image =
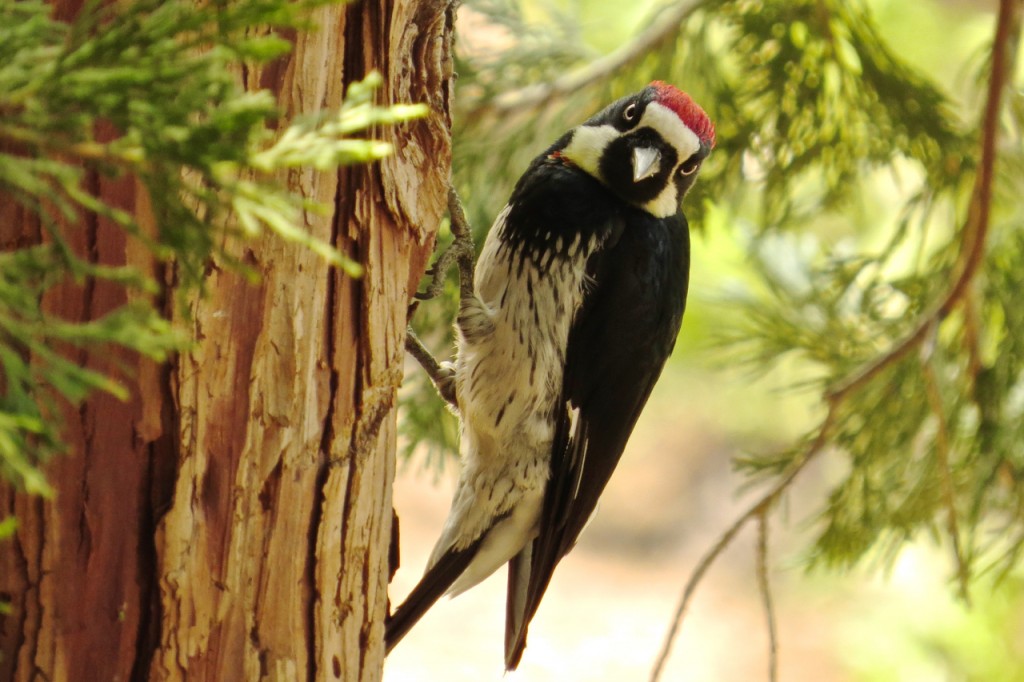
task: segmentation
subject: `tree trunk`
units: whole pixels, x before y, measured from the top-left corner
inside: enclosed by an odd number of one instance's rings
[[[452,6],[427,0],[363,0],[349,5],[322,8],[315,17],[319,30],[295,36],[293,54],[277,63],[241,74],[247,89],[272,88],[286,117],[339,106],[345,86],[375,68],[386,76],[381,102],[426,102],[433,112],[427,119],[376,133],[395,144],[397,154],[374,166],[356,166],[338,173],[292,172],[283,179],[304,197],[334,206],[333,216],[307,214],[307,228],[362,262],[366,274],[356,281],[330,269],[313,253],[269,236],[228,247],[263,276],[258,284],[211,264],[205,296],[194,301],[189,322],[199,345],[165,367],[113,350],[81,354],[80,361],[91,367],[128,366],[133,399],[124,403],[100,394],[65,415],[71,452],[48,469],[58,496],[50,502],[0,488],[0,516],[14,513],[21,523],[14,539],[0,543],[0,596],[11,600],[11,613],[0,623],[0,679],[376,680],[381,678],[394,463],[396,390],[401,381],[407,304],[432,250],[435,231],[445,207],[449,173]],[[68,230],[78,249],[103,263],[157,267],[111,223],[95,215]],[[50,311],[75,320],[90,319],[126,302],[126,293],[111,284],[88,284],[51,291],[45,303]],[[93,178],[95,190],[148,222],[148,199],[135,181]],[[20,221],[21,235],[2,235],[5,249],[38,239],[39,227],[0,203],[0,221]]]

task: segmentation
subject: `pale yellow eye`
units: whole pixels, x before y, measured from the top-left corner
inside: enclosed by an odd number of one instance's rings
[[[632,103],[624,110],[623,115],[623,119],[628,122],[632,122],[636,116],[636,104]]]
[[[687,176],[691,175],[699,169],[700,165],[700,160],[697,155],[693,155],[681,164],[678,171],[680,175]]]

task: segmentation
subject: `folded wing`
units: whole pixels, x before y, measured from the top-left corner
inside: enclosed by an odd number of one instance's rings
[[[627,226],[615,243],[590,258],[592,287],[570,330],[559,423],[552,449],[551,470],[538,537],[510,566],[506,639],[506,668],[516,669],[526,643],[527,629],[559,560],[571,549],[591,516],[675,342],[684,310],[688,282],[689,244],[686,220],[681,214],[660,220],[638,211],[625,222]]]

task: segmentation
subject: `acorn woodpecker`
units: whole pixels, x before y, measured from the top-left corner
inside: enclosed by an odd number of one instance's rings
[[[505,647],[506,669],[516,669],[525,647],[527,630],[558,562],[568,553],[591,516],[672,348],[681,324],[688,286],[689,232],[680,204],[715,142],[714,127],[704,111],[684,92],[657,80],[636,94],[620,99],[564,135],[530,164],[489,232],[478,261],[472,295],[464,297],[457,321],[458,350],[454,368],[455,395],[461,422],[461,474],[448,518],[421,581],[386,623],[386,644],[389,651],[444,592],[456,595],[479,583],[504,563],[509,562]]]

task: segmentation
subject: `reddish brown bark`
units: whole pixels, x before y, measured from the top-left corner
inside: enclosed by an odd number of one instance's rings
[[[165,368],[109,348],[77,359],[94,368],[115,361],[129,368],[130,401],[97,395],[66,415],[69,452],[47,471],[58,496],[48,502],[0,487],[0,515],[16,513],[21,524],[14,540],[0,544],[0,591],[12,601],[12,612],[0,625],[0,679],[263,679],[380,679],[395,438],[395,394],[401,379],[406,306],[430,253],[445,203],[450,153],[448,106],[452,9],[440,2],[365,0],[348,6],[323,8],[316,18],[321,30],[297,35],[292,55],[271,67],[244,73],[245,86],[273,88],[287,117],[339,106],[345,86],[375,67],[385,75],[383,102],[426,102],[433,113],[424,121],[379,131],[377,137],[395,142],[396,154],[378,165],[328,173],[299,170],[282,177],[295,192],[335,207],[334,214],[305,216],[312,234],[333,241],[365,266],[365,276],[357,281],[330,270],[315,254],[269,236],[227,247],[263,276],[256,286],[230,270],[211,267],[204,297],[193,302],[189,324],[200,344]],[[93,217],[66,231],[97,262],[153,266],[145,252],[111,225]],[[89,320],[125,302],[126,293],[113,285],[64,286],[47,294],[46,308],[70,320]],[[131,180],[96,181],[99,194],[148,221],[146,196]],[[0,199],[4,249],[39,238],[33,221]]]

